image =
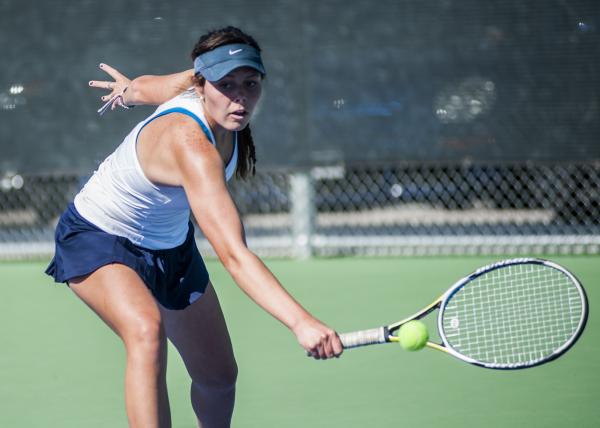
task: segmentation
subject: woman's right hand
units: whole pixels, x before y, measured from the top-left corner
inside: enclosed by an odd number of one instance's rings
[[[311,356],[316,359],[326,359],[334,357],[339,357],[343,351],[343,346],[336,332],[313,317],[308,317],[298,324],[293,330],[299,343],[307,352]]]
[[[112,101],[109,106],[113,111],[117,106],[126,107],[132,106],[124,100],[125,93],[131,82],[131,80],[109,65],[101,63],[99,67],[108,74],[115,81],[99,81],[93,80],[89,82],[89,86],[92,87],[103,89],[111,91],[110,93],[101,97],[102,102]]]

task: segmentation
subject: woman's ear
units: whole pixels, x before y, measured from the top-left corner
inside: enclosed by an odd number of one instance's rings
[[[195,88],[196,93],[203,102],[204,100],[204,86],[196,85]]]

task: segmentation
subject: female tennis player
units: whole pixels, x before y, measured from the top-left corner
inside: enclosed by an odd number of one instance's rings
[[[113,153],[105,159],[62,216],[56,228],[56,254],[47,271],[58,282],[65,282],[122,340],[126,349],[125,400],[130,427],[170,427],[170,413],[166,386],[167,338],[176,346],[191,377],[191,400],[200,427],[229,427],[233,410],[237,369],[227,328],[216,294],[194,240],[194,229],[189,220],[190,210],[221,261],[235,281],[248,296],[292,331],[302,347],[319,360],[341,355],[342,346],[336,333],[311,315],[289,295],[258,257],[247,248],[242,224],[225,182],[235,174],[243,178],[254,172],[255,152],[248,124],[260,95],[265,72],[258,45],[253,38],[232,26],[203,35],[193,49],[194,69],[167,76],[143,76],[131,81],[108,65],[100,65],[115,81],[91,81],[90,86],[112,90],[106,97],[111,107],[150,104],[160,104],[155,112],[136,126]]]

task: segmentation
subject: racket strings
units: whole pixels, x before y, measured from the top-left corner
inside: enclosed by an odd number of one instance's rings
[[[481,362],[507,366],[528,365],[547,358],[567,343],[577,332],[584,310],[579,290],[567,275],[559,270],[540,264],[516,264],[489,271],[476,278],[458,291],[447,303],[442,317],[442,328],[450,346],[463,355]]]

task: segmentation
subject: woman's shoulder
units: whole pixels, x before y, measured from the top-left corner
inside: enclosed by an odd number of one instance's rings
[[[194,129],[199,128],[206,137],[210,143],[214,143],[214,137],[206,119],[197,95],[193,89],[191,89],[159,106],[153,116],[157,118],[161,116],[166,116],[164,121],[176,122],[178,126],[190,127]]]
[[[156,114],[166,110],[174,108],[183,108],[191,111],[195,113],[195,114],[202,113],[199,102],[200,100],[193,88],[189,88],[189,89],[174,97],[157,107]]]

